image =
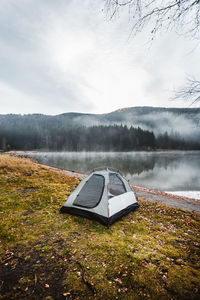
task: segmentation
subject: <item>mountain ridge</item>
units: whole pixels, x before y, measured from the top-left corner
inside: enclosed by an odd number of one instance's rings
[[[4,114],[0,114],[0,116],[8,116],[12,115],[23,116],[29,116],[33,115],[40,116],[48,116],[52,117],[70,115],[90,115],[101,116],[115,113],[119,113],[134,110],[138,110],[142,109],[147,110],[151,110],[170,111],[178,111],[182,112],[186,111],[195,112],[200,112],[200,107],[193,108],[189,107],[188,108],[180,107],[182,108],[176,107],[163,107],[155,106],[157,107],[151,106],[135,106],[131,107],[128,107],[120,108],[116,110],[106,113],[100,113],[102,114],[94,113],[89,113],[75,112],[73,111],[61,113],[59,114],[51,115],[40,113],[36,113],[18,114],[12,113]]]
[[[90,127],[90,126],[109,125],[124,125],[143,128],[142,129],[153,131],[157,136],[161,133],[168,132],[169,134],[174,133],[178,134],[184,138],[196,140],[198,137],[200,140],[200,108],[178,108],[174,107],[170,108],[163,107],[141,106],[134,107],[127,107],[113,111],[109,113],[100,114],[69,112],[56,115],[36,114],[0,114],[0,131],[10,128],[14,130],[17,128],[22,128],[29,126],[38,128],[49,128],[53,130],[56,128],[71,128],[83,126]]]

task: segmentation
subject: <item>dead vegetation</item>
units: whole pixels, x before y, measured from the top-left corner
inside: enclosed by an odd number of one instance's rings
[[[38,168],[38,166],[32,159],[21,157],[12,156],[0,155],[0,170],[1,174],[8,172],[14,171],[15,173],[18,172],[22,173],[24,170],[24,173],[32,172],[37,170]]]

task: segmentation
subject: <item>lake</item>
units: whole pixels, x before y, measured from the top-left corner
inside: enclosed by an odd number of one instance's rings
[[[36,152],[28,153],[25,155],[36,159],[39,163],[51,166],[68,170],[73,170],[82,173],[88,173],[95,168],[105,166],[116,168],[128,179],[131,184],[165,191],[200,191],[200,151],[165,151],[161,152],[84,152]]]

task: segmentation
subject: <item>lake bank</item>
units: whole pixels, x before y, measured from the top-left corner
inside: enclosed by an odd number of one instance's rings
[[[196,213],[200,214],[200,200],[195,198],[185,196],[183,191],[181,195],[176,195],[176,193],[172,192],[158,191],[160,190],[139,186],[135,185],[131,184],[131,185],[135,192],[137,197],[142,200],[143,199],[144,200],[151,201],[164,204],[174,208],[180,208],[185,210],[189,210]],[[47,168],[52,171],[64,174],[70,176],[79,178],[80,180],[86,177],[87,176],[86,174],[70,170],[63,169],[50,166],[46,165],[40,163],[40,165]],[[25,156],[27,155],[32,158],[32,154],[35,152],[25,152],[21,151],[23,152],[15,152],[9,153],[8,151],[7,155],[15,156],[21,156],[19,155]],[[188,191],[185,191],[185,192],[187,196]]]
[[[196,191],[200,190],[200,151],[170,151],[166,152],[122,152],[118,153],[114,152],[37,152],[25,153],[25,155],[38,161],[39,163],[57,168],[68,170],[73,170],[76,172],[86,174],[90,173],[93,169],[104,166],[108,167],[112,167],[119,170],[129,181],[133,185],[156,190],[173,192],[174,191]]]
[[[132,185],[131,186],[139,200],[145,200],[154,202],[161,203],[174,208],[178,208],[191,211],[200,214],[200,200],[198,199],[186,197],[183,195],[176,195],[169,193],[151,189]],[[88,175],[81,173],[77,173],[77,172],[60,169],[44,165],[41,165],[44,167],[52,171],[67,175],[68,176],[74,176],[80,179],[80,180],[86,177]]]

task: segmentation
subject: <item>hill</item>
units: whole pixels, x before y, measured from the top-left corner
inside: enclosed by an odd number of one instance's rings
[[[139,199],[140,207],[137,211],[131,213],[108,228],[94,221],[75,216],[59,214],[59,210],[65,201],[65,197],[71,193],[80,181],[76,178],[53,172],[38,165],[29,159],[4,156],[0,154],[0,201],[1,207],[0,230],[0,279],[1,299],[95,299],[166,299],[200,299],[200,219],[198,215],[189,212],[171,208]]]
[[[38,114],[22,115],[0,115],[0,149],[9,150],[9,149],[18,150],[23,150],[44,149],[56,151],[72,151],[83,150],[88,151],[88,149],[95,151],[99,149],[102,151],[126,151],[152,148],[173,149],[189,149],[194,150],[200,148],[200,108],[189,108],[185,109],[181,108],[137,107],[121,109],[107,114],[98,115],[94,114],[68,113],[52,116]],[[124,138],[123,147],[118,147],[117,141],[122,141]],[[146,136],[145,141],[141,140],[141,134]],[[107,126],[106,130],[99,126]],[[96,129],[91,129],[92,126],[96,126]],[[132,127],[136,130],[128,130]],[[150,134],[152,137],[148,143]],[[128,126],[122,129],[121,126]],[[127,133],[121,133],[123,130]],[[87,126],[87,130],[83,128]]]
[[[68,113],[52,116],[38,114],[18,115],[12,114],[4,115],[0,115],[0,129],[4,128],[17,127],[22,129],[27,126],[39,129],[71,127],[118,124],[119,125],[126,125],[136,127],[141,127],[142,129],[153,130],[155,134],[174,131],[188,137],[192,135],[200,134],[199,125],[200,127],[200,108],[172,108],[150,107],[132,107],[117,110],[113,112],[105,114]]]
[[[169,134],[172,132],[178,132],[181,136],[189,138],[190,135],[195,138],[200,135],[200,129],[199,131],[200,123],[200,108],[172,108],[150,107],[133,107],[129,108],[121,109],[106,115],[103,118],[104,122],[107,120],[113,123],[131,125],[135,127],[139,126],[144,129],[153,130],[155,134],[163,133],[167,130]]]

